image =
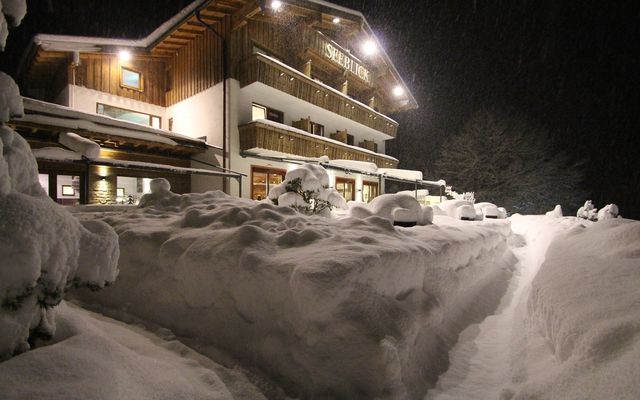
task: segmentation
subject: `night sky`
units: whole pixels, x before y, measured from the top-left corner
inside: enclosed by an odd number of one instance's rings
[[[565,152],[576,161],[585,161],[585,186],[598,208],[612,202],[619,205],[624,216],[640,219],[640,142],[635,136],[640,134],[640,1],[621,2],[544,0],[464,1],[441,0],[391,1],[357,0],[335,0],[334,2],[363,12],[420,105],[418,110],[391,116],[400,122],[398,138],[391,142],[389,153],[401,160],[400,168],[424,170],[426,179],[436,178],[433,166],[441,143],[458,131],[474,112],[490,106],[513,111],[525,116],[532,123],[547,130],[556,150]],[[184,0],[124,1],[64,0],[28,0],[29,11],[22,26],[12,31],[6,53],[1,56],[0,68],[11,73],[27,42],[36,32],[131,37],[144,36],[191,1]]]

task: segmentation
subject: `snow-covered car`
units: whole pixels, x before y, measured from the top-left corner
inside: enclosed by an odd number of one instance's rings
[[[506,209],[502,207],[497,207],[495,204],[487,202],[482,202],[474,204],[474,208],[481,214],[483,218],[496,219],[506,219],[507,215]]]
[[[357,218],[365,218],[374,215],[382,217],[391,221],[394,225],[408,227],[419,225],[427,225],[431,223],[433,219],[433,209],[429,206],[422,206],[412,195],[401,193],[396,194],[384,194],[375,198],[368,204],[350,204],[350,215]]]

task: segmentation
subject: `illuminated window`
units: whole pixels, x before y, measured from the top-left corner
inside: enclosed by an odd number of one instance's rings
[[[335,188],[345,199],[345,200],[350,201],[355,200],[355,180],[351,179],[343,178],[336,177],[336,181]]]
[[[121,69],[121,86],[129,88],[139,90],[143,90],[142,79],[142,73],[123,67]]]
[[[252,120],[265,119],[280,123],[284,123],[284,113],[280,111],[264,106],[252,102]]]
[[[97,104],[96,110],[97,114],[105,115],[117,119],[153,127],[157,129],[161,129],[161,119],[160,117],[121,108],[99,103]]]
[[[255,200],[262,200],[266,198],[270,190],[275,186],[283,182],[286,172],[285,170],[260,168],[258,167],[252,167],[252,187],[251,198]]]
[[[364,181],[363,184],[363,201],[368,203],[369,202],[374,198],[378,196],[378,183],[374,182],[370,182]]]

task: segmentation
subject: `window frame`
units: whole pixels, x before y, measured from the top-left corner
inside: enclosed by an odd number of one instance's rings
[[[362,195],[362,201],[369,203],[367,202],[369,202],[380,195],[379,192],[379,186],[380,188],[379,182],[363,180]],[[374,196],[368,201],[366,201],[364,197],[365,191],[365,186],[374,187],[375,187],[375,196]]]
[[[258,120],[253,118],[253,109],[254,107],[259,108],[261,108],[265,110],[265,118],[262,118],[270,121],[279,123],[284,124],[284,112],[264,105],[256,102],[252,102],[251,116],[251,120],[253,121]],[[276,113],[278,116],[278,120],[276,120],[269,118],[269,113],[271,112],[272,113]]]
[[[344,184],[348,183],[352,185],[351,195],[350,199],[345,198],[346,201],[355,201],[356,184],[356,180],[351,178],[337,177],[335,179],[334,189],[340,193],[343,197],[345,197],[345,193],[337,189],[338,183],[342,183]]]
[[[132,123],[136,123],[125,119],[116,118],[104,113],[100,113],[99,110],[100,106],[106,107],[110,107],[116,109],[135,113],[148,116],[148,126],[153,128],[152,121],[156,117],[159,121],[159,128],[154,128],[155,129],[162,129],[162,117],[156,115],[134,110],[124,108],[111,105],[104,103],[96,102],[96,114],[101,115],[121,121]]]
[[[122,66],[121,64],[120,69],[120,85],[121,87],[142,92],[144,92],[144,77],[142,72],[138,70],[131,68],[127,66]],[[137,74],[139,77],[140,87],[131,86],[124,83],[124,72],[125,70],[132,73]]]
[[[250,198],[256,201],[254,194],[254,172],[262,173],[266,174],[266,190],[265,199],[267,198],[270,190],[269,177],[270,174],[276,175],[280,175],[282,177],[282,181],[284,181],[287,171],[286,169],[268,167],[256,165],[251,165],[251,178],[250,183],[251,189]]]

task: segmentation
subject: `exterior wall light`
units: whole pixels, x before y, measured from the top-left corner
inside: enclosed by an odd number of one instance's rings
[[[283,5],[281,1],[277,0],[273,0],[270,5],[271,9],[275,11],[279,11],[282,7]]]
[[[392,92],[395,97],[399,97],[403,95],[404,95],[405,92],[403,87],[399,85],[395,87],[394,87]]]
[[[118,54],[120,61],[130,61],[132,56],[131,57],[131,52],[127,50],[120,50]]]
[[[339,24],[341,21],[342,20],[338,17],[334,17],[332,21],[335,24]]]
[[[362,48],[364,55],[369,56],[376,54],[378,50],[376,43],[372,40],[368,40],[363,43]]]

